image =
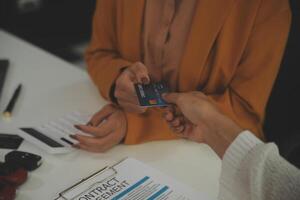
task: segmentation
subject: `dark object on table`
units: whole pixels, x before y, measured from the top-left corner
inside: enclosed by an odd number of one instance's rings
[[[31,171],[39,167],[42,163],[42,157],[38,155],[30,153],[19,151],[13,151],[5,155],[5,162],[8,164],[15,165],[23,168],[29,171]]]
[[[15,187],[8,184],[0,181],[0,200],[11,200],[15,199],[16,193],[16,189]]]
[[[5,60],[0,59],[0,99],[1,101],[1,96],[5,81],[8,69],[9,63],[9,62],[7,59],[3,59]]]
[[[9,149],[18,149],[18,148],[22,142],[23,140],[24,139],[17,135],[7,134],[1,134],[0,132],[0,148]]]
[[[288,41],[279,74],[276,81],[267,107],[265,123],[264,129],[267,142],[275,142],[279,148],[280,154],[290,162],[299,168],[300,168],[300,128],[299,123],[300,103],[300,87],[299,68],[300,62],[299,58],[300,46],[300,0],[290,0],[292,11],[292,23]]]
[[[24,168],[6,163],[0,163],[0,181],[16,187],[22,185],[27,179],[28,173]]]

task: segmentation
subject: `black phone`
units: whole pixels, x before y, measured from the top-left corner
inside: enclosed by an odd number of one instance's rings
[[[10,134],[4,134],[0,133],[0,148],[7,149],[18,149],[18,148],[22,142],[23,140],[23,138],[19,137],[21,136]]]

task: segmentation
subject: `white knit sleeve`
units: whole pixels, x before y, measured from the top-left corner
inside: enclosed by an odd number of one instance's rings
[[[222,164],[222,170],[220,182],[219,200],[233,200],[237,199],[250,200],[273,200],[286,199],[293,200],[300,199],[300,171],[295,167],[290,164],[279,155],[276,145],[272,144],[264,144],[249,131],[243,131],[236,139],[227,150],[224,156]]]
[[[249,131],[244,131],[237,137],[227,150],[223,158],[222,165],[222,170],[220,179],[220,183],[219,200],[232,200],[244,198],[243,200],[249,199],[249,185],[241,185],[241,178],[240,176],[241,164],[243,160],[246,156],[257,144],[263,143],[258,139]],[[248,197],[244,196],[247,195]]]

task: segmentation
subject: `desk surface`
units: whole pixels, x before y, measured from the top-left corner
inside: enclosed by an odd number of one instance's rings
[[[21,146],[19,150],[40,154],[44,161],[41,167],[30,173],[28,181],[18,189],[17,199],[28,200],[54,199],[59,192],[83,178],[107,165],[126,157],[133,157],[144,162],[149,165],[202,192],[216,200],[218,189],[218,179],[220,174],[221,162],[208,146],[183,140],[155,142],[131,146],[119,145],[105,153],[91,153],[78,150],[68,154],[60,155],[50,155],[25,141]],[[79,111],[94,112],[99,110],[105,103],[96,90],[85,71],[75,67],[68,63],[6,32],[0,30],[0,58],[10,58],[10,67],[0,103],[1,113],[18,84],[22,83],[24,87],[14,111],[13,118],[9,123],[0,118],[0,132],[14,133],[17,127],[23,126],[38,125],[55,119],[73,111]],[[0,161],[7,151],[0,149]]]

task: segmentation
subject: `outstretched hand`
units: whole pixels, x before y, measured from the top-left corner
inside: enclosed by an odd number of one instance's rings
[[[191,92],[189,93],[171,93],[163,95],[163,98],[168,102],[176,105],[182,114],[183,116],[176,114],[175,110],[170,109],[166,111],[165,118],[169,124],[172,130],[183,137],[198,142],[204,142],[211,146],[217,154],[222,158],[226,150],[233,141],[242,130],[238,125],[220,111],[216,105],[204,94],[200,92]],[[183,115],[186,119],[184,121]]]

